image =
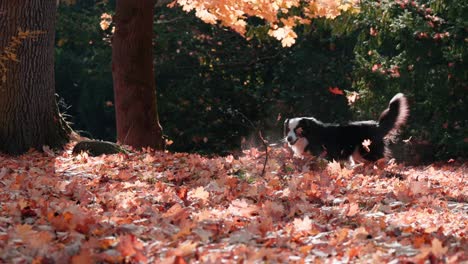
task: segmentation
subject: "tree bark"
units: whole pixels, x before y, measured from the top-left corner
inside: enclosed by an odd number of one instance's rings
[[[120,143],[137,148],[148,147],[160,150],[164,148],[164,141],[162,135],[162,129],[159,122],[157,107],[155,81],[153,69],[152,41],[153,35],[153,20],[154,0],[116,0],[116,12],[114,19],[116,27],[112,43],[112,67],[114,88],[117,134],[117,138]]]
[[[0,53],[3,58],[5,81],[0,81],[0,152],[11,154],[20,154],[27,151],[31,148],[41,149],[45,145],[52,147],[61,147],[67,142],[71,130],[61,116],[56,103],[55,92],[54,59],[54,52],[56,5],[56,0],[27,0],[19,1],[1,0],[0,5]],[[12,37],[18,36],[19,29],[26,31],[40,31],[36,38],[26,38],[21,41],[16,50],[17,61],[5,58],[5,50],[12,42]]]

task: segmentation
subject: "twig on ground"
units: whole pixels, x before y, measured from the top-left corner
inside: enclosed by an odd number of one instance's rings
[[[268,141],[264,139],[264,138],[261,131],[259,129],[258,134],[265,148],[265,160],[264,162],[262,171],[261,176],[262,178],[265,175],[266,169],[267,164],[269,156],[268,145]]]
[[[261,176],[262,177],[265,175],[267,162],[268,162],[269,155],[268,148],[268,141],[264,139],[264,138],[260,129],[258,129],[256,125],[245,115],[241,112],[237,110],[235,110],[235,113],[239,114],[242,118],[248,122],[253,129],[258,132],[258,135],[262,143],[265,148],[265,160],[264,162],[262,171]]]

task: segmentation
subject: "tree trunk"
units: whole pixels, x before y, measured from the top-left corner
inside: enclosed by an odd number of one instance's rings
[[[54,55],[55,26],[56,12],[56,0],[24,0],[20,1],[2,0],[0,4],[0,56],[4,66],[2,74],[6,79],[0,81],[0,152],[11,154],[21,154],[31,148],[41,149],[45,145],[52,147],[61,147],[67,142],[71,130],[59,113],[55,96]],[[15,45],[11,38],[21,35],[18,30],[27,31],[40,31],[36,38],[24,37],[17,47],[15,54],[17,61],[7,58],[5,50]]]
[[[164,143],[162,135],[162,129],[159,123],[157,108],[155,82],[154,78],[152,49],[154,0],[116,0],[116,12],[114,19],[116,27],[112,43],[112,67],[114,88],[117,134],[117,138],[120,143],[138,148],[149,147],[156,149],[164,149]]]

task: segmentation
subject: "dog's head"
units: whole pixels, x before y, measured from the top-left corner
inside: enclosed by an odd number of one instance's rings
[[[288,143],[289,147],[293,150],[295,156],[299,157],[303,156],[309,143],[309,142],[306,136],[306,129],[305,131],[307,120],[304,118],[294,118],[285,120],[284,129],[284,141]]]
[[[300,126],[302,122],[301,123],[302,118],[293,118],[291,119],[286,119],[284,123],[284,141],[288,143],[291,147],[292,146],[302,137],[303,137],[303,130],[302,126]]]
[[[296,118],[286,119],[284,125],[284,142],[287,142],[289,146],[294,152],[295,156],[303,156],[303,155],[307,148],[310,140],[311,140],[314,134],[314,130],[320,122],[314,118],[310,117],[300,117]]]

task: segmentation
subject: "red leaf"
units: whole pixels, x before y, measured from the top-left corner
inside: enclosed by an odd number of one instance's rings
[[[173,263],[176,264],[185,264],[187,263],[182,256],[176,256]]]
[[[375,64],[373,65],[371,70],[373,71],[371,72],[376,72],[377,71],[381,68],[381,64]]]
[[[333,93],[331,94],[340,95],[344,95],[344,92],[340,89],[337,87],[329,87],[329,92]]]

